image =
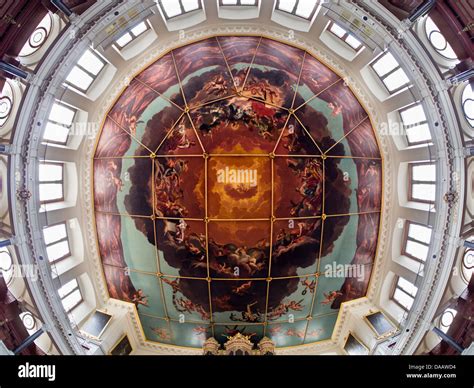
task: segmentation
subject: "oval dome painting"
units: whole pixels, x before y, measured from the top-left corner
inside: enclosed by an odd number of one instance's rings
[[[382,179],[382,159],[370,117],[341,77],[304,50],[260,36],[221,36],[205,39],[170,51],[134,77],[108,112],[98,138],[93,160],[95,215],[98,244],[110,297],[134,304],[147,341],[198,348],[211,336],[222,342],[239,331],[257,342],[265,336],[273,340],[277,347],[301,345],[330,339],[342,304],[366,295],[376,254],[381,207]]]

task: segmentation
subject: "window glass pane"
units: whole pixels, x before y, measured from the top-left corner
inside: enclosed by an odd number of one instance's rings
[[[434,164],[418,164],[420,165],[414,164],[416,165],[412,165],[412,176],[413,180],[427,182],[434,182],[436,179],[436,168]]]
[[[462,96],[462,106],[466,119],[469,123],[470,125],[474,127],[474,93],[473,86],[472,84],[468,84],[464,89]]]
[[[457,311],[453,309],[449,308],[444,311],[441,317],[441,322],[440,322],[442,327],[441,329],[445,332],[447,332],[454,319],[457,314]]]
[[[63,105],[62,104],[54,103],[51,110],[49,117],[49,120],[51,120],[57,123],[62,124],[67,126],[71,125],[74,118],[75,112],[74,110]]]
[[[173,17],[178,15],[182,13],[181,10],[179,2],[175,0],[161,0],[162,7],[164,10],[167,17]]]
[[[63,188],[62,184],[39,184],[40,201],[51,201],[58,200],[62,199],[63,195]]]
[[[9,251],[8,248],[4,247],[0,249],[0,276],[3,276],[4,280],[7,284],[9,283],[12,277],[13,273],[13,262]]]
[[[360,41],[351,35],[350,35],[346,38],[345,42],[346,41],[352,48],[357,49],[363,44]]]
[[[430,17],[427,17],[425,24],[426,35],[434,49],[446,58],[454,60],[458,58],[456,54],[449,43],[440,31],[434,22]]]
[[[474,271],[474,251],[470,250],[467,250],[464,255],[462,263],[462,272],[464,279],[468,284]]]
[[[421,104],[417,104],[417,105],[411,107],[400,111],[400,113],[404,126],[408,126],[426,121],[426,116],[423,108]]]
[[[237,4],[237,0],[222,0],[222,4],[225,5],[235,5]]]
[[[411,126],[407,128],[406,129],[406,135],[409,143],[414,144],[412,143],[426,142],[432,139],[428,124],[424,124],[416,126]]]
[[[87,50],[78,61],[78,64],[89,72],[93,74],[93,75],[97,75],[101,70],[104,66],[104,63],[100,60],[96,54],[94,54],[91,50]]]
[[[314,10],[317,4],[317,0],[303,0],[305,1],[300,0],[297,7],[296,11],[296,15],[305,18],[309,18]]]
[[[5,271],[9,270],[12,266],[12,259],[10,254],[7,248],[3,247],[5,248],[0,248],[0,270]]]
[[[80,291],[76,290],[62,300],[63,306],[66,312],[68,312],[72,310],[72,308],[82,301],[82,297]]]
[[[413,304],[414,299],[402,291],[398,289],[396,289],[394,293],[394,299],[407,310],[410,310]]]
[[[185,11],[185,12],[189,12],[195,10],[199,8],[199,4],[198,0],[182,0],[182,4]]]
[[[288,12],[292,12],[296,3],[296,0],[280,0],[278,4],[279,5],[279,9]]]
[[[32,54],[41,48],[44,43],[48,37],[50,33],[51,29],[51,22],[52,20],[49,12],[41,21],[31,35],[28,40],[22,48],[18,55],[20,57],[27,56]]]
[[[116,42],[120,47],[126,46],[125,45],[131,41],[132,41],[132,37],[130,33],[127,32],[118,39],[117,38]]]
[[[58,290],[59,297],[62,298],[69,293],[74,289],[78,287],[78,284],[76,279],[74,279],[65,284],[60,288]]]
[[[14,98],[13,100],[13,91],[9,81],[7,79],[4,84],[3,88],[0,93],[0,126],[4,125],[8,119],[12,110]]]
[[[432,228],[421,225],[412,223],[409,223],[408,235],[410,238],[415,239],[426,244],[429,244],[431,240]]]
[[[347,31],[338,25],[334,23],[333,23],[330,28],[330,31],[334,33],[336,35],[341,38],[345,35],[346,32]]]
[[[34,333],[37,329],[37,323],[35,317],[28,311],[27,311],[20,314],[19,315],[20,319],[21,317],[22,322],[29,334]]]
[[[408,239],[405,250],[408,254],[417,258],[424,261],[426,260],[428,253],[428,247],[419,243],[409,240]]]
[[[66,143],[68,137],[69,129],[70,128],[50,122],[47,122],[45,129],[45,131],[43,137],[44,140],[60,143]]]
[[[417,292],[418,288],[408,281],[401,277],[399,277],[398,280],[397,286],[402,289],[406,292],[413,297],[415,297]]]
[[[393,91],[410,82],[405,72],[400,68],[386,77],[383,81],[384,83],[387,87],[389,91]]]
[[[135,36],[135,37],[138,36],[147,30],[147,25],[144,23],[146,22],[142,22],[140,23],[131,29],[132,34],[136,35]]]
[[[46,248],[49,261],[53,262],[65,256],[70,254],[69,246],[68,241],[61,241],[61,242],[51,245]]]
[[[63,168],[62,165],[43,163],[39,165],[39,179],[41,182],[50,181],[61,181],[62,179]]]
[[[446,42],[446,48],[440,53],[449,59],[457,59],[457,56],[455,52],[452,48],[452,46],[448,43],[450,42]]]
[[[67,77],[66,80],[67,81],[80,89],[84,91],[87,90],[92,83],[94,79],[88,74],[81,69],[76,66],[71,70],[71,71]]]
[[[46,246],[47,245],[48,245],[65,238],[67,237],[67,233],[65,224],[58,224],[56,225],[50,226],[43,229],[43,233]]]
[[[432,31],[430,34],[430,41],[435,49],[441,53],[442,52],[447,48],[447,42],[443,35],[438,31]]]
[[[413,184],[412,189],[412,198],[416,200],[428,201],[433,202],[435,201],[435,185],[433,184]]]
[[[258,0],[241,0],[241,5],[257,5],[256,1]]]
[[[386,53],[381,57],[373,64],[373,68],[379,76],[382,76],[386,74],[398,66],[399,66],[398,62],[395,59],[391,53]]]

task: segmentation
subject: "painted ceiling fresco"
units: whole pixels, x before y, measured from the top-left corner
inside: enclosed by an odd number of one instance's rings
[[[239,331],[256,342],[264,336],[271,338],[279,348],[331,339],[341,304],[366,295],[376,251],[381,207],[382,161],[369,116],[341,77],[303,50],[265,38],[227,36],[210,38],[171,51],[134,77],[108,113],[98,140],[94,157],[94,197],[98,243],[110,297],[134,303],[147,341],[198,348],[211,335],[221,342]]]

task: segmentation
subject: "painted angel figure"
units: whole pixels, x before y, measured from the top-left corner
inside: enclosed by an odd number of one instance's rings
[[[326,305],[331,304],[337,297],[342,296],[342,293],[339,291],[333,290],[335,291],[323,292],[323,294],[325,298],[321,303],[321,304]]]
[[[175,239],[178,243],[182,243],[184,241],[185,237],[185,231],[187,227],[187,223],[182,219],[181,218],[176,226],[176,232]]]
[[[342,112],[342,106],[340,105],[336,102],[331,102],[328,104],[328,108],[332,110],[332,116],[336,116]]]

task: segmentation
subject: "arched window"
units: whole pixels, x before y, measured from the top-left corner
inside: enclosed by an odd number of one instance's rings
[[[0,97],[0,127],[2,127],[7,121],[11,113],[14,101],[13,100],[13,90],[8,80],[6,80],[2,89]]]
[[[467,251],[466,249],[462,262],[462,276],[465,282],[468,284],[474,272],[474,250],[470,249],[468,249]]]
[[[50,33],[52,24],[52,19],[50,14],[48,13],[41,21],[31,35],[26,43],[22,48],[19,54],[19,57],[23,57],[28,56],[34,53],[41,48],[44,43],[48,37]]]
[[[471,127],[474,127],[474,94],[473,85],[474,84],[471,83],[467,84],[463,91],[461,100],[462,105],[462,109],[465,117]]]
[[[438,53],[447,59],[456,61],[457,57],[451,46],[447,41],[436,25],[430,17],[427,17],[425,24],[425,29],[426,35],[432,46]]]
[[[4,279],[7,286],[10,282],[12,278],[13,274],[13,262],[9,250],[5,247],[1,248],[0,249],[0,271],[1,275]]]

